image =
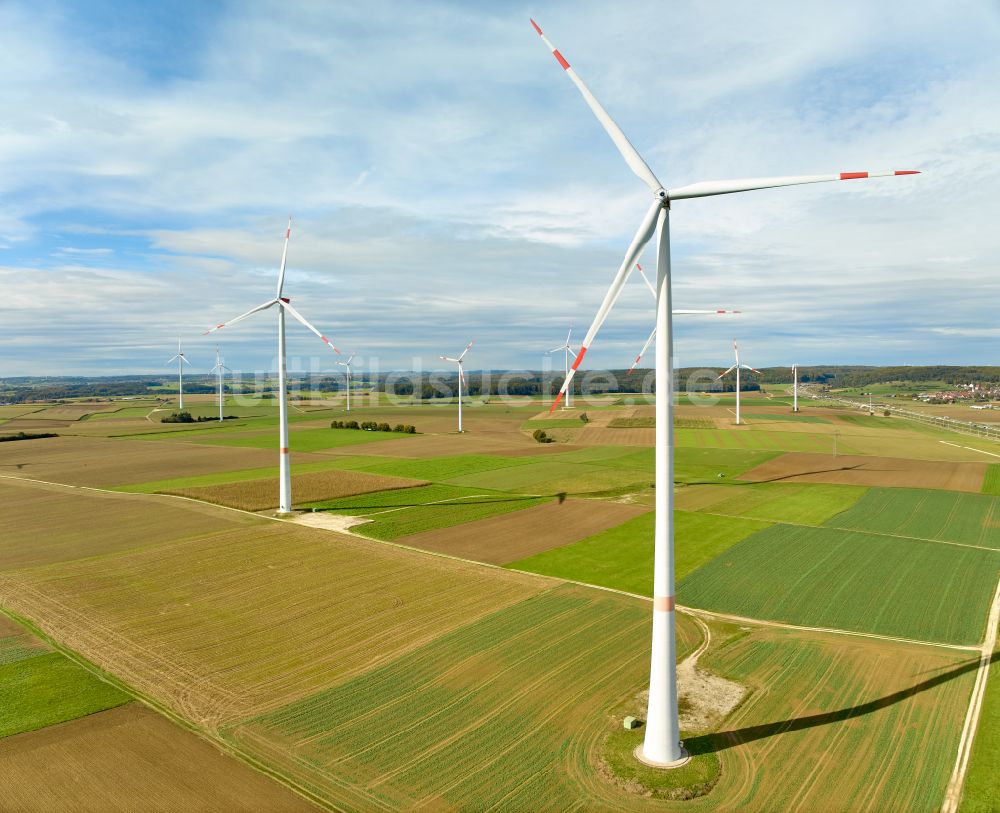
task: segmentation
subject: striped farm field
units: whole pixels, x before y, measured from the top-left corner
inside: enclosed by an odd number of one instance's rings
[[[1000,496],[1000,464],[990,464],[987,468],[981,489],[983,494],[995,495]]]
[[[872,531],[902,536],[940,540],[995,549],[1000,549],[1000,497],[978,494],[926,489],[871,488],[852,507],[826,521],[828,526],[849,529]]]
[[[445,528],[539,505],[551,498],[516,495],[503,492],[441,484],[428,485],[314,502],[310,507],[316,510],[343,515],[364,517],[370,521],[355,527],[354,531],[375,539],[390,540],[439,528]]]
[[[295,474],[292,478],[292,492],[298,504],[388,490],[407,489],[428,484],[424,481],[346,470],[328,470]],[[279,487],[274,477],[221,484],[166,490],[167,494],[186,497],[247,511],[257,511],[278,507]]]
[[[679,509],[799,524],[820,525],[854,506],[866,491],[865,487],[841,485],[787,483],[769,483],[743,484],[729,483],[724,485],[714,484],[692,485],[677,491],[674,505]]]
[[[334,807],[352,809],[545,810],[564,809],[581,801],[576,769],[566,772],[567,757],[586,764],[587,750],[581,731],[605,726],[608,703],[625,691],[638,692],[648,671],[648,605],[642,601],[565,585],[526,600],[453,631],[409,653],[336,686],[230,728],[224,733],[245,747],[262,750],[276,766],[307,782]],[[687,619],[680,619],[678,652],[689,652],[698,640],[697,628]],[[623,805],[631,798],[609,785],[605,791]],[[586,807],[601,807],[591,797]]]
[[[588,583],[648,596],[652,596],[654,514],[647,513],[575,543],[543,552],[508,564],[509,568]],[[680,511],[675,513],[675,572],[678,579],[694,571],[749,535],[768,526],[767,522]]]
[[[404,433],[322,428],[316,429],[293,429],[289,433],[289,449],[293,452],[313,452],[346,446],[374,443],[379,441],[396,440],[413,437]],[[278,443],[276,431],[255,431],[243,433],[226,432],[207,435],[199,434],[192,439],[199,443],[224,446],[231,446],[264,449],[274,449]]]
[[[198,724],[252,715],[268,707],[288,703],[466,623],[544,590],[549,584],[533,577],[414,553],[374,542],[234,513],[247,522],[234,529],[74,561],[4,572],[0,577],[0,605],[42,626],[45,632],[141,692],[149,694]],[[224,509],[178,501],[179,506],[220,512]],[[129,495],[111,495],[120,502],[137,499]]]
[[[755,429],[691,429],[677,428],[675,432],[675,444],[679,447],[712,448],[740,450],[829,453],[832,451],[832,440],[830,435],[826,433]],[[844,437],[838,440],[840,452],[851,453],[855,451],[849,438]]]
[[[682,603],[709,610],[800,625],[849,630],[937,642],[971,645],[979,643],[984,633],[986,613],[1000,569],[1000,552],[927,541],[824,527],[776,525],[748,537],[681,581],[677,596]]]
[[[399,477],[413,478],[438,482],[454,480],[465,476],[515,467],[530,466],[537,462],[539,458],[527,457],[506,457],[495,455],[470,454],[413,460],[409,459],[373,459],[364,467],[366,471]]]

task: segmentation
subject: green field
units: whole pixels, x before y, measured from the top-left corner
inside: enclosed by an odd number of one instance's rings
[[[736,450],[683,446],[675,449],[675,482],[688,483],[717,483],[722,479],[732,479],[777,456],[777,451],[748,450],[742,449]],[[654,462],[650,456],[650,467]],[[720,478],[718,474],[723,474],[725,478]]]
[[[547,498],[522,496],[443,484],[435,484],[413,488],[378,492],[308,504],[304,507],[345,515],[363,516],[373,521],[356,526],[353,530],[375,539],[388,540],[432,529],[448,527],[534,506],[543,503]]]
[[[820,525],[830,520],[829,524],[839,524],[839,514],[853,507],[868,489],[861,486],[793,483],[759,483],[749,484],[726,483],[689,486],[676,492],[676,506],[682,509],[795,524]]]
[[[830,519],[826,524],[833,527],[939,540],[1000,549],[1000,497],[929,489],[871,488],[851,507]]]
[[[733,450],[767,450],[781,452],[831,453],[833,441],[829,433],[801,432],[755,429],[750,428],[741,430],[725,429],[689,429],[677,428],[675,432],[675,442],[677,447],[714,448]],[[858,453],[843,436],[838,441],[839,453]]]
[[[680,582],[678,593],[681,603],[709,610],[800,625],[835,628],[931,641],[971,645],[981,642],[988,607],[1000,567],[1000,555],[992,551],[822,527],[776,525],[750,536]]]
[[[373,458],[371,465],[360,467],[369,472],[381,474],[442,482],[484,472],[494,472],[500,469],[521,467],[535,463],[538,459],[530,457],[506,457],[490,455],[459,455],[415,460],[409,459],[401,459]],[[503,487],[494,483],[491,487],[498,488]]]
[[[396,439],[414,437],[403,433],[320,428],[293,430],[289,432],[289,449],[294,452],[312,452],[332,448]],[[259,448],[270,448],[276,446],[278,441],[277,432],[266,433],[228,434],[214,433],[210,436],[198,436],[195,440],[200,443]]]
[[[990,464],[987,469],[983,484],[980,491],[984,494],[995,495],[1000,496],[1000,464]]]
[[[111,685],[100,680],[59,653],[39,651],[34,657],[25,657],[12,662],[0,663],[0,737],[34,730],[120,705],[129,701],[130,697]]]
[[[980,715],[978,728],[966,778],[959,813],[994,813],[1000,809],[1000,742],[1000,650],[995,650],[990,668],[989,678]]]
[[[492,614],[353,679],[236,727],[228,736],[253,744],[261,738],[283,744],[278,766],[308,765],[315,788],[339,808],[367,809],[544,810],[565,809],[576,782],[563,768],[568,752],[586,764],[587,750],[580,752],[579,727],[603,719],[608,695],[640,685],[647,667],[648,605],[620,597],[565,585]],[[680,623],[678,650],[682,658],[696,639],[690,624]]]
[[[833,422],[828,418],[800,413],[764,413],[742,412],[742,417],[755,421],[771,421],[805,423],[820,423],[829,424]]]
[[[608,530],[570,545],[554,549],[508,564],[509,568],[579,581],[648,596],[652,595],[654,513],[647,513]],[[768,526],[765,522],[678,511],[675,515],[675,575],[678,580],[700,567],[747,536]]]

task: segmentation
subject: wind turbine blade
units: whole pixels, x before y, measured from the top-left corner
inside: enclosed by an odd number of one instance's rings
[[[178,358],[179,358],[179,354],[174,354],[176,355],[172,357],[165,363],[169,364],[171,363]]]
[[[350,364],[353,360],[357,354],[353,351],[345,363],[346,365],[350,365]]]
[[[652,236],[662,202],[658,200],[653,202],[638,230],[610,287],[583,341],[574,361],[555,401],[550,409],[550,413],[555,410],[570,385],[574,375],[596,335],[616,301],[626,283],[634,263]]]
[[[474,343],[474,341],[470,341],[463,352],[458,358],[458,361],[461,361],[465,356]]]
[[[551,349],[551,350],[547,351],[547,353],[553,353],[562,350],[567,349],[565,348],[569,345],[563,345]]]
[[[192,364],[185,358],[187,357],[180,353],[179,357],[182,362],[189,365]]]
[[[639,363],[642,357],[655,337],[656,331],[655,326],[632,365],[628,371],[627,375],[630,375],[635,368]]]
[[[670,200],[675,200],[717,195],[761,189],[821,182],[920,174],[919,170],[888,170],[869,172],[846,172],[816,175],[784,176],[700,182],[670,190],[666,194]]]
[[[565,342],[565,346],[569,348],[569,344],[571,336],[572,330],[572,326],[568,331],[567,336]]]
[[[280,266],[276,296],[279,300],[282,295],[283,285],[285,274],[287,253],[288,245],[290,238],[291,216],[289,215],[284,242]]]
[[[331,343],[329,339],[310,323],[295,309],[287,302],[283,300],[278,300],[281,307],[282,307],[298,321],[315,334],[336,353],[340,355],[340,351]]]
[[[536,22],[532,18],[531,23],[553,55],[576,86],[604,129],[610,137],[632,171],[656,193],[663,187],[656,177],[616,123],[572,68],[563,56],[546,37]]]
[[[439,356],[440,359],[455,363],[456,363],[460,360],[459,359],[450,357],[443,356]]]
[[[761,374],[761,371],[757,370],[757,369],[745,364],[741,364],[740,367],[758,374]]]
[[[734,365],[729,368],[719,375],[715,380],[717,381],[721,379],[726,375],[736,369],[737,365]]]
[[[226,322],[217,325],[206,331],[203,336],[239,322],[255,313],[272,307],[278,300],[275,299],[258,306]]]
[[[675,315],[710,314],[715,315],[740,314],[742,311],[718,309],[676,309],[671,312]]]
[[[650,281],[639,263],[636,263],[636,268],[640,273],[648,288],[655,299],[656,297],[656,291],[654,287]],[[678,311],[674,311],[675,314]]]

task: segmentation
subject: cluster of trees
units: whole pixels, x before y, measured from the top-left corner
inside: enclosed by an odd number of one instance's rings
[[[199,416],[192,416],[190,412],[186,411],[175,412],[160,419],[162,423],[189,423],[218,421],[217,417]],[[234,415],[224,415],[223,419],[227,421],[239,417]]]
[[[331,422],[331,428],[338,429],[348,429],[416,434],[416,429],[414,425],[397,424],[393,426],[383,422],[367,421],[359,422],[355,420],[345,421],[335,420]]]
[[[12,435],[0,436],[0,442],[4,442],[25,440],[47,438],[58,437],[58,434],[54,433],[28,433],[21,431]]]
[[[555,439],[547,435],[544,429],[536,429],[532,435],[533,439],[540,443],[550,443],[555,442]]]

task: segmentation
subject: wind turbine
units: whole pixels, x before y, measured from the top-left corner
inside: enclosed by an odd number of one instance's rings
[[[224,419],[223,411],[224,397],[224,389],[223,385],[224,371],[231,369],[224,365],[223,361],[218,346],[216,352],[217,361],[215,366],[209,371],[218,373],[218,391],[219,413],[219,420],[221,423]]]
[[[459,380],[458,389],[458,432],[463,433],[462,418],[462,388],[465,382],[463,368],[463,361],[466,354],[473,345],[474,341],[470,341],[460,356],[456,358],[440,356],[440,359],[458,364],[458,376]]]
[[[565,359],[564,366],[565,373],[564,377],[569,377],[569,357],[571,352],[575,354],[575,352],[570,344],[570,339],[572,331],[572,327],[570,327],[564,344],[551,349],[548,353],[552,353],[563,350]],[[571,400],[572,393],[567,391],[565,402],[563,409],[570,409],[572,405]]]
[[[792,368],[793,374],[793,412],[798,412],[798,376],[797,365],[793,364]]]
[[[295,309],[291,306],[289,298],[283,296],[283,289],[288,245],[290,237],[291,219],[289,216],[281,259],[275,296],[266,302],[228,321],[209,329],[206,334],[228,327],[256,313],[277,306],[279,401],[279,512],[290,513],[292,509],[291,481],[288,442],[288,430],[285,334],[285,318],[286,312],[319,337],[330,349],[339,354],[339,350]]]
[[[736,425],[740,425],[740,406],[741,370],[744,369],[751,371],[760,375],[760,371],[745,364],[740,364],[738,349],[735,339],[733,339],[733,346],[735,357],[735,363],[729,368],[718,376],[715,380],[720,380],[730,372],[735,370],[736,374]]]
[[[356,354],[352,352],[349,358],[345,361],[336,361],[337,364],[345,367],[346,379],[346,411],[350,412],[351,375],[351,363]]]
[[[696,309],[674,309],[671,314],[676,315],[712,314],[716,315],[739,314],[742,311],[719,309],[714,310]],[[656,328],[655,326],[627,373],[629,376],[638,365],[642,357],[654,339],[656,334]],[[656,298],[656,291],[639,263],[636,263],[636,268],[639,272],[654,298]]]
[[[653,624],[649,698],[644,743],[636,755],[655,765],[673,765],[687,757],[681,745],[677,710],[673,527],[672,325],[670,276],[669,215],[671,202],[676,200],[798,184],[917,173],[913,171],[860,172],[703,182],[666,190],[624,134],[559,52],[532,19],[532,25],[580,93],[631,169],[650,188],[653,198],[574,361],[553,410],[570,385],[571,379],[626,283],[634,262],[655,233],[657,242],[656,427],[656,477]]]
[[[168,364],[177,359],[178,365],[178,384],[179,400],[178,409],[183,411],[183,364],[190,364],[182,351],[181,346],[181,340],[178,338],[178,351],[176,355],[167,361]]]

